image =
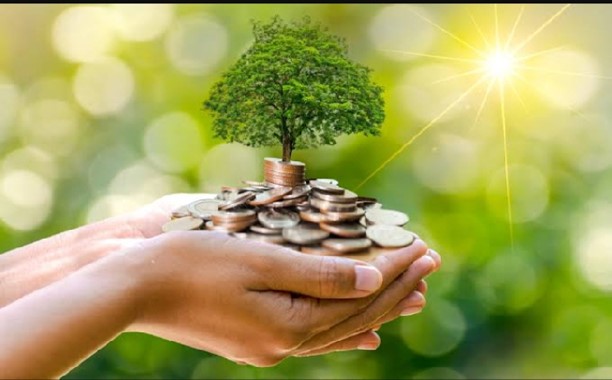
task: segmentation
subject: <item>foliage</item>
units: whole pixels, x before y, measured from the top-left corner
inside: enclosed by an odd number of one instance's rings
[[[344,40],[311,23],[309,18],[290,24],[285,23],[276,15],[269,24],[253,22],[254,43],[213,87],[209,99],[204,102],[205,108],[212,111],[215,117],[213,128],[218,137],[256,147],[283,144],[283,160],[289,161],[293,149],[311,147],[326,144],[334,144],[337,136],[344,133],[363,133],[367,135],[377,135],[384,118],[384,102],[382,98],[382,88],[371,81],[369,69],[348,59],[347,46]]]

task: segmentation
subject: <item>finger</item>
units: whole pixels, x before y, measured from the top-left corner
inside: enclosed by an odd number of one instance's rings
[[[428,289],[428,285],[426,281],[425,280],[421,280],[417,285],[417,290],[423,294],[424,295],[427,293]]]
[[[264,271],[265,275],[262,279],[265,290],[287,291],[320,299],[344,299],[368,296],[379,289],[383,282],[382,273],[375,267],[365,262],[334,256],[318,256],[301,254],[282,247],[270,249],[270,246],[266,246],[270,268]]]
[[[440,267],[442,262],[441,257],[435,250],[431,249],[429,249],[427,253],[433,259],[436,264],[436,266],[434,270],[437,271]]]
[[[426,305],[426,300],[424,295],[418,291],[413,291],[409,296],[405,298],[389,311],[375,322],[375,326],[379,326],[385,324],[394,320],[402,316],[409,316],[414,315],[419,313],[423,310]]]
[[[316,332],[328,329],[332,326],[353,315],[365,308],[377,298],[379,292],[367,297],[344,302],[306,298],[296,299],[294,304],[297,309],[307,310],[306,314],[310,316],[310,320],[306,321]],[[421,240],[416,240],[413,244],[408,247],[388,252],[376,258],[371,264],[381,272],[383,277],[381,291],[387,287],[403,273],[410,268],[412,263],[427,253],[427,245]]]
[[[376,332],[371,330],[361,333],[324,347],[305,352],[294,356],[305,357],[319,355],[341,351],[346,351],[358,349],[359,350],[375,350],[380,346],[381,340],[379,336]]]
[[[416,289],[418,282],[425,276],[435,269],[435,263],[432,258],[427,255],[416,260],[405,273],[380,294],[364,311],[350,317],[329,329],[314,336],[300,346],[299,351],[307,351],[322,347],[341,340],[355,331],[362,331],[372,326],[378,324],[376,322],[381,316],[385,315],[390,311],[403,299]]]

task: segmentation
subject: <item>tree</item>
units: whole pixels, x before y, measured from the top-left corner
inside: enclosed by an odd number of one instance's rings
[[[378,135],[384,116],[383,88],[370,81],[370,69],[348,59],[346,42],[341,38],[330,34],[318,24],[311,23],[309,18],[288,25],[277,16],[268,24],[253,22],[254,43],[212,88],[209,98],[204,102],[204,107],[213,113],[213,129],[215,135],[231,142],[236,141],[254,147],[283,144],[283,161],[290,161],[293,149],[312,147],[324,144],[335,144],[335,138],[344,133],[362,133],[366,135]]]

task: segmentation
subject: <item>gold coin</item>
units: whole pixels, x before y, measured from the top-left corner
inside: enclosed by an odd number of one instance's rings
[[[324,223],[320,223],[319,226],[322,230],[327,231],[333,234],[341,237],[350,238],[356,238],[365,236],[366,232],[366,228],[357,223],[332,224]]]
[[[380,209],[368,209],[365,214],[367,221],[371,224],[384,224],[389,225],[402,226],[407,223],[409,219],[407,215],[401,212],[392,210]]]
[[[309,223],[302,223],[290,228],[284,228],[282,234],[283,238],[288,241],[295,244],[304,245],[309,245],[318,243],[329,236],[329,232],[321,230],[318,225]]]
[[[398,226],[378,224],[367,227],[366,236],[379,246],[387,248],[397,248],[411,245],[415,238],[414,234]]]
[[[371,247],[372,243],[369,239],[365,238],[353,239],[349,239],[331,238],[322,241],[321,245],[326,248],[328,248],[343,253],[363,251]]]
[[[190,216],[186,216],[188,217],[183,217],[172,220],[166,223],[162,227],[162,232],[179,231],[185,231],[196,230],[200,228],[204,222],[202,219]]]

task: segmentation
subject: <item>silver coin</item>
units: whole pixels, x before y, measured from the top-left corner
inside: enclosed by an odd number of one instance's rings
[[[292,243],[302,245],[309,245],[318,243],[323,240],[329,237],[329,232],[320,229],[318,225],[309,223],[302,223],[290,228],[284,228],[282,234],[285,239],[286,240]]]
[[[266,227],[274,229],[280,229],[293,227],[299,223],[300,219],[299,215],[294,212],[282,209],[277,210],[273,209],[269,210],[262,211],[258,213],[258,219],[261,224]]]
[[[314,191],[316,191],[328,194],[338,195],[342,195],[345,193],[345,189],[342,188],[332,184],[321,181],[315,181],[317,180],[313,181],[310,181],[309,183],[311,187]]]
[[[367,221],[371,224],[385,224],[389,225],[402,226],[407,223],[409,219],[407,215],[401,212],[392,210],[380,209],[368,209],[365,214]]]
[[[166,223],[162,227],[162,232],[179,231],[185,231],[196,230],[200,228],[204,222],[202,219],[190,216],[174,219]]]
[[[312,191],[312,196],[322,200],[331,202],[340,203],[356,203],[358,196],[353,191],[345,190],[344,194],[340,195],[328,194],[316,191]]]
[[[219,211],[219,207],[223,202],[219,200],[215,199],[203,199],[192,202],[187,207],[189,211],[190,211],[191,215],[205,220],[210,220],[211,216]]]
[[[320,223],[319,226],[321,229],[338,236],[348,238],[355,238],[362,237],[366,235],[366,228],[361,225],[357,223],[346,223],[336,224]]]
[[[282,230],[280,229],[273,229],[265,227],[261,225],[251,225],[250,228],[251,231],[259,234],[268,235],[278,235],[282,234]]]
[[[390,248],[397,248],[410,245],[416,239],[412,232],[406,230],[401,227],[392,225],[376,224],[367,228],[366,234],[368,238],[381,247]]]

